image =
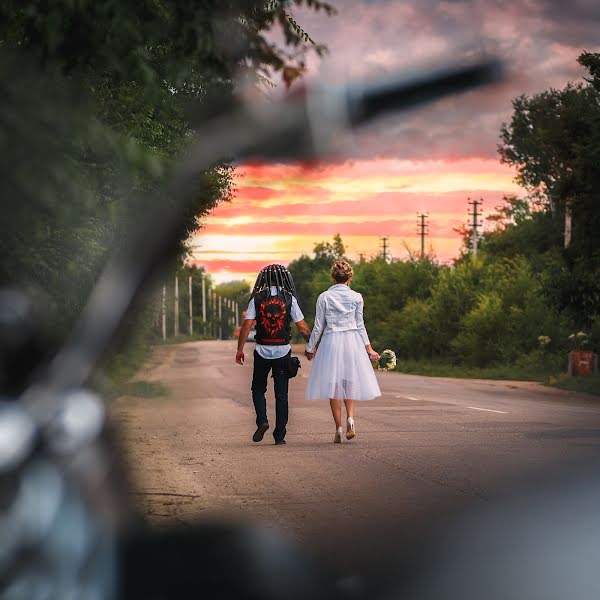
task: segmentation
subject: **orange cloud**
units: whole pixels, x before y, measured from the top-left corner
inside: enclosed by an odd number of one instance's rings
[[[236,197],[232,202],[220,205],[203,223],[203,228],[194,239],[194,260],[203,265],[219,280],[232,279],[237,275],[247,278],[269,262],[288,263],[302,253],[310,254],[315,243],[328,240],[338,232],[346,244],[350,258],[357,258],[359,253],[377,255],[381,236],[388,236],[393,256],[400,258],[407,256],[407,247],[415,249],[421,247],[417,232],[416,212],[429,212],[429,233],[427,243],[441,260],[447,261],[458,254],[461,239],[453,229],[468,220],[467,198],[484,198],[484,211],[489,212],[502,201],[502,195],[519,192],[508,169],[497,161],[478,159],[453,159],[446,161],[412,161],[393,159],[362,160],[342,163],[328,163],[311,166],[294,164],[247,164],[239,168]]]
[[[213,215],[206,220],[207,227],[218,224],[234,223],[235,219],[244,218],[246,222],[271,220],[275,219],[292,220],[299,218],[310,219],[328,217],[360,217],[368,219],[403,216],[422,211],[443,214],[452,213],[457,214],[465,212],[468,198],[485,198],[485,208],[491,210],[500,203],[505,192],[494,190],[473,190],[434,194],[421,194],[414,192],[382,192],[349,202],[339,201],[312,203],[309,196],[303,198],[304,202],[292,203],[283,203],[273,206],[253,205],[251,210],[245,200],[245,191],[241,188],[234,203],[224,204],[217,208]]]
[[[265,266],[275,261],[268,260],[268,256],[263,260],[241,260],[233,261],[225,259],[204,261],[200,260],[193,260],[189,263],[200,266],[204,266],[210,274],[228,272],[234,276],[240,273],[254,273],[254,277]]]

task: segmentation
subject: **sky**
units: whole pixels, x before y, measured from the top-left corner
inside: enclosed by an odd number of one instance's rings
[[[455,229],[468,222],[468,199],[483,200],[483,216],[492,213],[506,195],[524,193],[514,182],[515,171],[500,162],[497,150],[501,125],[511,119],[512,99],[522,94],[531,95],[552,87],[560,88],[570,81],[581,81],[584,71],[575,60],[582,51],[599,51],[600,2],[596,0],[515,0],[507,3],[499,0],[332,0],[338,14],[332,17],[297,8],[293,15],[316,42],[326,44],[330,51],[324,60],[312,55],[308,59],[307,85],[339,85],[358,80],[383,80],[395,75],[418,73],[482,55],[500,56],[508,67],[508,75],[502,82],[445,99],[407,113],[388,116],[363,129],[339,137],[334,153],[316,165],[286,164],[241,164],[236,167],[234,199],[217,207],[192,239],[192,262],[205,266],[217,282],[243,278],[253,281],[259,269],[272,262],[287,264],[302,253],[311,254],[314,244],[341,234],[350,258],[377,256],[381,249],[381,238],[387,236],[390,256],[401,260],[420,250],[416,214],[427,213],[426,249],[441,262],[450,262],[460,251],[460,239]],[[276,30],[271,39],[278,41]]]

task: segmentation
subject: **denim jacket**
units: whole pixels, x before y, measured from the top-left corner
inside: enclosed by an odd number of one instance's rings
[[[312,352],[321,336],[334,332],[357,330],[361,336],[365,346],[370,344],[363,318],[363,312],[364,302],[361,294],[354,291],[345,284],[335,284],[319,296],[317,300],[315,322],[307,347],[307,351]]]

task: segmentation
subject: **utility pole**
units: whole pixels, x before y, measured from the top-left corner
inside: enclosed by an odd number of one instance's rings
[[[189,333],[191,337],[193,334],[193,318],[192,295],[192,278],[190,275],[188,278],[189,304]]]
[[[174,299],[174,335],[176,338],[179,334],[179,297],[178,278],[179,277],[175,276]]]
[[[204,277],[202,279],[202,317],[203,323],[206,323],[206,285]]]
[[[417,214],[418,219],[417,224],[417,232],[421,239],[421,252],[420,256],[423,261],[425,254],[425,242],[424,244],[425,236],[429,233],[427,229],[429,223],[425,223],[428,216],[428,212],[424,214]]]
[[[478,227],[482,226],[478,221],[478,217],[481,217],[481,212],[478,212],[478,207],[483,204],[483,200],[472,200],[468,199],[468,204],[473,206],[472,212],[467,213],[474,218],[473,219],[471,224],[472,230],[471,236],[472,244],[472,255],[477,257],[478,237]]]
[[[208,288],[206,293],[207,307],[207,321],[206,330],[211,336],[212,334],[212,319],[211,314],[212,316],[211,307],[211,290],[212,289]]]
[[[163,285],[162,296],[162,339],[165,340],[166,338],[166,285]]]
[[[210,317],[209,315],[210,327],[210,333],[211,337],[216,337],[214,326],[216,321],[216,315],[214,307],[214,292],[211,287],[208,292],[209,304],[209,309]]]
[[[212,296],[213,318],[213,325],[212,329],[213,331],[213,335],[216,340],[218,332],[217,315],[217,299],[216,292],[213,288],[212,292]]]
[[[388,260],[388,245],[387,243],[389,239],[388,237],[382,237],[380,239],[382,243],[382,251],[381,255],[386,263]]]
[[[230,302],[231,302],[229,298],[225,298],[225,306],[227,310],[227,316],[226,321],[228,328],[231,324],[231,307]]]
[[[221,340],[222,338],[222,321],[221,323],[222,315],[222,298],[219,294],[218,299],[218,339]]]

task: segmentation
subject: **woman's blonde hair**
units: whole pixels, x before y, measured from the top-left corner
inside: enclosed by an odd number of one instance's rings
[[[338,260],[331,266],[331,273],[333,277],[337,283],[344,283],[348,281],[353,275],[353,270],[351,265],[347,261],[343,260]]]

